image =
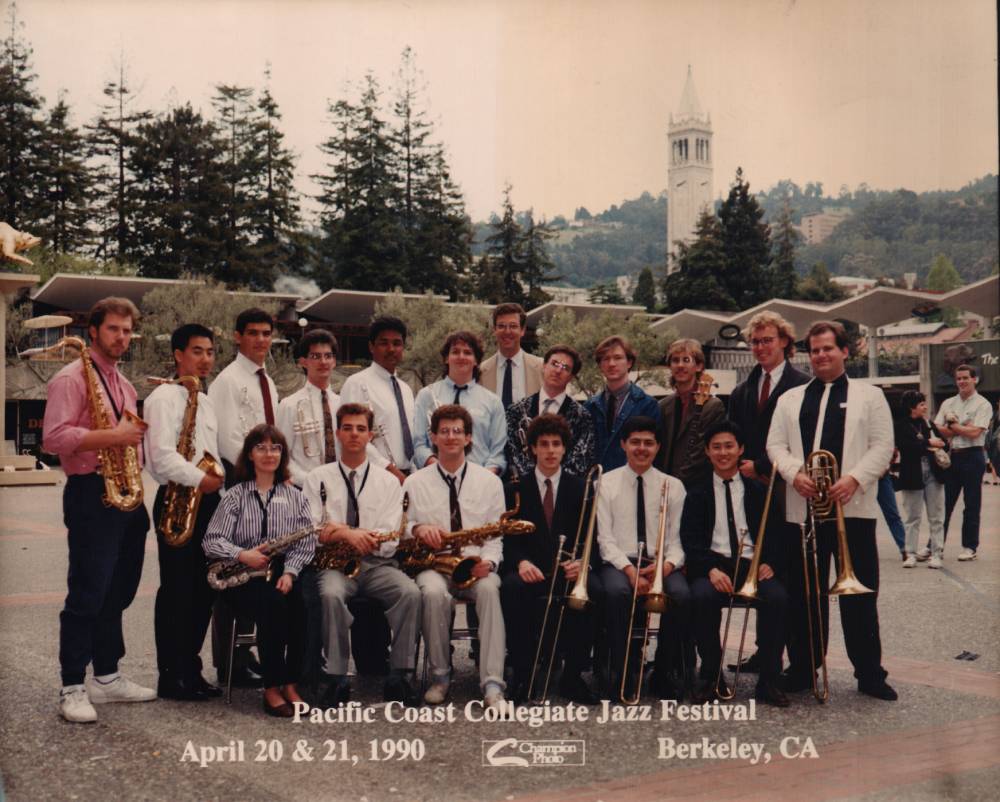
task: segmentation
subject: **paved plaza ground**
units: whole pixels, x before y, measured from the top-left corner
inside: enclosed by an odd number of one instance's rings
[[[796,694],[788,710],[756,707],[756,721],[663,721],[655,703],[649,721],[597,722],[601,709],[592,707],[588,722],[543,723],[469,721],[464,714],[465,702],[477,698],[474,671],[464,643],[457,646],[454,723],[388,723],[377,679],[355,682],[355,696],[370,712],[372,723],[297,724],[262,716],[258,691],[235,690],[232,705],[171,702],[100,706],[96,725],[68,725],[58,715],[57,617],[64,598],[67,557],[59,487],[0,489],[0,769],[7,800],[229,800],[394,802],[408,800],[604,800],[724,799],[995,800],[1000,782],[1000,487],[984,487],[982,544],[978,561],[958,564],[958,529],[948,541],[944,570],[903,569],[892,540],[880,524],[881,588],[879,605],[885,666],[900,698],[891,704],[857,694],[834,610],[830,652],[831,701],[821,707],[807,694]],[[143,684],[156,686],[152,607],[158,577],[155,539],[149,537],[139,595],[127,613],[125,673]],[[748,751],[758,744],[761,761],[724,755],[732,742]],[[682,745],[713,747],[715,757],[680,758]],[[741,681],[738,710],[746,712],[753,682]],[[202,766],[184,756],[238,758]],[[534,765],[535,761],[557,757],[562,765]],[[955,660],[963,652],[978,654],[975,661]]]

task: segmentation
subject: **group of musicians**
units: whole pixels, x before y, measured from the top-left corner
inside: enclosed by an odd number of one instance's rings
[[[275,321],[261,309],[246,309],[234,322],[238,356],[202,391],[215,363],[215,335],[195,322],[173,331],[174,380],[161,383],[145,400],[145,423],[136,419],[136,391],[117,367],[139,321],[139,311],[126,299],[106,298],[91,309],[87,356],[64,367],[49,384],[42,446],[59,457],[67,477],[63,508],[70,550],[67,599],[60,617],[61,715],[70,722],[96,721],[94,704],[163,698],[201,702],[222,693],[204,678],[200,655],[214,607],[213,653],[221,682],[234,669],[241,681],[262,684],[264,713],[289,718],[303,679],[319,680],[321,704],[333,707],[350,700],[349,657],[362,647],[390,653],[383,698],[409,705],[442,703],[450,696],[453,599],[464,600],[477,627],[480,683],[486,706],[539,697],[538,671],[557,670],[559,695],[583,705],[642,691],[645,642],[634,643],[645,599],[664,598],[649,692],[660,698],[729,699],[720,634],[721,612],[754,570],[757,651],[740,668],[758,674],[757,700],[787,707],[787,693],[816,687],[828,637],[829,559],[845,541],[861,591],[838,599],[846,647],[862,694],[895,700],[882,665],[877,609],[876,486],[893,453],[890,410],[880,389],[846,378],[847,336],[838,322],[818,321],[806,334],[813,379],[791,366],[796,332],[770,311],[754,316],[744,333],[759,364],[729,398],[728,410],[713,396],[699,342],[680,338],[666,352],[673,392],[658,403],[629,379],[637,357],[625,337],[609,335],[594,350],[605,387],[581,405],[567,393],[583,362],[574,348],[558,344],[540,359],[520,349],[527,319],[518,304],[501,304],[492,313],[498,352],[486,359],[479,336],[465,330],[451,333],[441,349],[443,377],[416,395],[399,375],[408,333],[405,323],[389,316],[373,320],[369,334],[372,365],[346,379],[339,397],[330,385],[338,354],[335,337],[320,329],[304,334],[294,350],[306,384],[280,403],[266,365]],[[118,672],[124,648],[121,617],[137,590],[149,522],[145,507],[109,503],[108,483],[126,482],[118,455],[132,448],[159,487],[153,506],[160,574],[154,619],[159,681],[156,690],[142,687]],[[255,626],[259,663],[249,655],[226,664],[233,617],[241,631]],[[833,456],[834,469],[818,475],[807,468],[807,455],[818,450]],[[422,697],[413,678],[421,639],[428,669]],[[173,537],[183,510],[189,501],[186,538]],[[361,598],[377,615],[356,622]],[[205,574],[212,563],[222,584],[210,585]],[[205,455],[217,456],[222,465],[206,469]],[[810,539],[814,564],[801,557]],[[817,514],[820,499],[837,511]],[[570,592],[580,603],[561,608]],[[592,667],[596,688],[583,677]]]

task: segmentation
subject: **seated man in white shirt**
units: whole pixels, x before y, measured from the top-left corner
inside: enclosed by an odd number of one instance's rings
[[[383,605],[393,634],[389,677],[384,686],[385,701],[400,701],[409,706],[417,705],[417,697],[405,674],[413,668],[421,599],[416,584],[399,569],[394,559],[402,513],[402,489],[393,475],[369,462],[365,453],[371,439],[373,413],[362,404],[344,404],[338,409],[336,435],[341,447],[341,462],[322,465],[309,473],[304,489],[315,523],[326,523],[319,535],[318,560],[324,547],[342,543],[354,551],[360,564],[356,577],[335,569],[318,570],[317,581],[321,604],[322,636],[325,647],[325,671],[330,681],[323,705],[334,707],[351,699],[347,672],[350,647],[349,634],[353,618],[346,604],[359,592]]]
[[[680,699],[683,689],[672,675],[674,667],[692,656],[682,654],[684,640],[688,638],[690,611],[690,593],[687,582],[680,570],[685,561],[679,533],[686,490],[678,478],[666,475],[652,466],[659,448],[659,436],[655,419],[645,416],[633,416],[622,425],[620,442],[628,464],[604,474],[597,497],[598,543],[603,564],[599,573],[604,590],[607,631],[611,664],[609,687],[605,689],[606,698],[617,698],[621,692],[630,612],[634,591],[638,584],[637,618],[645,618],[640,599],[650,591],[653,577],[663,487],[666,482],[666,531],[663,565],[664,590],[670,600],[669,610],[661,616],[652,691],[660,698]],[[644,553],[651,562],[638,569],[635,564],[639,542],[645,545]],[[636,661],[635,670],[641,666],[641,657],[634,646],[629,653]],[[627,678],[625,695],[632,695],[636,680]]]
[[[472,447],[473,421],[465,407],[449,404],[437,408],[431,416],[430,435],[437,462],[409,475],[402,490],[409,495],[410,534],[432,550],[441,550],[449,532],[477,528],[497,522],[506,508],[501,480],[492,471],[466,460],[466,454]],[[503,701],[503,676],[506,646],[505,629],[500,600],[500,580],[497,571],[502,559],[502,539],[494,536],[482,546],[465,546],[461,551],[462,557],[477,560],[471,572],[475,584],[463,590],[451,587],[445,576],[433,570],[424,570],[415,578],[422,595],[422,631],[429,657],[431,684],[423,697],[428,704],[440,704],[446,700],[450,686],[450,627],[452,608],[452,595],[474,601],[479,620],[480,652],[480,679],[486,705],[498,709]]]

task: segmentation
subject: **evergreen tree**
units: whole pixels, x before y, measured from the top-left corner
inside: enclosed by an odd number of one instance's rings
[[[61,97],[51,111],[45,125],[44,134],[37,143],[35,167],[41,182],[38,188],[36,233],[55,251],[64,252],[80,249],[90,238],[90,191],[93,181],[91,172],[86,165],[86,142],[77,129],[68,123],[69,108]]]
[[[728,268],[720,224],[715,215],[706,210],[699,219],[695,231],[695,240],[690,243],[678,242],[678,257],[679,269],[666,277],[664,288],[668,311],[672,313],[686,308],[725,311],[734,311],[739,308],[719,277],[727,275]]]
[[[640,305],[644,307],[646,311],[651,313],[656,311],[657,303],[654,276],[651,268],[647,266],[643,268],[638,277],[637,283],[633,293],[632,303],[636,305]]]
[[[927,279],[927,288],[932,291],[945,292],[959,288],[963,285],[963,281],[951,259],[939,252],[933,260]],[[957,326],[960,321],[959,310],[955,307],[944,307],[926,319],[930,322],[943,321],[949,326]]]
[[[844,289],[832,281],[828,269],[822,262],[818,262],[813,267],[807,277],[799,283],[797,295],[799,299],[817,302],[833,302],[847,297]]]
[[[801,235],[794,225],[791,208],[786,198],[774,228],[771,291],[772,297],[784,299],[792,299],[796,297],[798,277],[795,267],[795,253],[797,245],[801,239]]]
[[[31,228],[36,220],[37,185],[36,154],[43,126],[37,116],[44,100],[34,92],[35,75],[30,62],[32,51],[29,45],[20,38],[23,25],[17,18],[17,3],[11,3],[8,10],[8,34],[0,46],[0,194],[0,219],[16,227]]]
[[[593,304],[616,305],[626,305],[628,302],[620,290],[616,281],[611,280],[594,285],[588,292],[588,301]]]
[[[521,280],[522,268],[521,247],[523,239],[523,229],[517,221],[511,199],[512,186],[508,183],[504,187],[503,216],[489,225],[492,232],[486,239],[486,251],[481,264],[481,278],[477,294],[481,301],[496,304],[506,302],[519,303],[523,306],[528,300]]]
[[[762,221],[763,213],[756,198],[750,192],[749,182],[744,181],[742,169],[738,167],[735,181],[726,200],[722,204],[719,211],[720,237],[725,258],[725,270],[720,275],[721,281],[727,293],[737,305],[737,309],[745,309],[769,299],[770,282],[768,270],[771,259],[769,226]]]
[[[106,82],[102,91],[106,99],[93,123],[88,126],[91,162],[95,165],[94,212],[98,227],[98,242],[95,255],[101,257],[129,258],[136,244],[130,227],[134,221],[136,198],[133,176],[129,168],[137,127],[153,119],[150,112],[134,108],[136,98],[126,74],[124,58],[119,57],[117,80]]]
[[[542,283],[549,283],[561,280],[563,277],[555,272],[555,266],[548,252],[547,242],[557,236],[548,223],[535,223],[533,209],[529,209],[525,216],[524,231],[520,250],[522,255],[522,276],[527,287],[526,310],[544,304],[552,298],[541,289]]]
[[[218,139],[216,127],[188,104],[140,125],[137,130],[129,165],[136,182],[136,220],[142,223],[134,227],[135,257],[144,276],[177,277],[185,273],[207,273],[231,286],[241,278],[230,274],[222,236],[228,192],[223,165],[226,152],[224,143]]]

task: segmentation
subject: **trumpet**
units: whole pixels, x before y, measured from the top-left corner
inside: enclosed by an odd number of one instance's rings
[[[566,539],[566,535],[560,535],[552,569],[552,576],[528,689],[528,698],[534,701],[533,692],[538,671],[541,665],[542,651],[551,608],[554,599],[559,565],[564,560],[572,561],[576,559],[586,516],[587,522],[586,534],[583,540],[583,550],[579,574],[570,591],[562,600],[554,632],[542,694],[538,701],[546,700],[557,651],[559,638],[566,608],[578,612],[584,611],[591,603],[587,590],[597,506],[596,499],[604,469],[597,463],[586,473],[584,481],[584,496],[580,511],[576,535],[572,549],[567,552],[563,549]],[[590,503],[590,512],[587,516],[588,499]]]
[[[740,673],[740,665],[742,661],[749,616],[749,603],[758,600],[758,574],[761,562],[767,521],[777,474],[777,466],[772,466],[767,492],[752,556],[746,579],[740,589],[731,593],[722,642],[720,663],[715,685],[715,692],[718,699],[725,701],[731,700],[735,695]],[[728,640],[734,604],[737,597],[748,603],[745,611],[732,689],[724,690],[722,679],[725,653]],[[737,553],[734,557],[733,582],[735,579],[747,532],[744,528],[741,532]]]
[[[305,455],[310,459],[318,457],[322,454],[319,441],[319,434],[324,429],[321,422],[313,418],[311,402],[308,398],[301,398],[296,405],[296,420],[293,426],[293,431],[301,436]]]
[[[641,568],[645,542],[638,543],[636,569],[636,580],[632,599],[619,694],[623,705],[637,705],[641,696],[644,661],[648,643],[653,613],[665,613],[669,604],[669,598],[664,591],[663,576],[663,567],[665,559],[668,498],[668,480],[664,479],[661,488],[659,508],[657,543],[654,560],[655,572],[650,589],[644,596],[643,609],[646,613],[646,617],[641,650],[639,656],[639,666],[634,695],[630,696],[626,694],[631,650],[640,582],[639,572]]]
[[[822,704],[829,698],[828,671],[826,661],[826,647],[822,624],[818,548],[818,522],[835,518],[838,545],[837,560],[838,573],[835,583],[826,591],[830,595],[856,595],[875,592],[859,580],[854,571],[847,540],[845,519],[842,504],[829,496],[830,488],[839,480],[839,468],[835,455],[826,450],[817,450],[810,453],[805,460],[805,471],[816,487],[816,495],[809,501],[808,524],[801,523],[803,571],[804,575],[810,655],[813,678],[813,696]],[[820,666],[823,676],[821,689],[816,678],[817,662],[814,644],[819,646]],[[812,582],[809,574],[808,553],[811,545],[812,555]],[[817,627],[813,627],[813,613],[817,620]]]

